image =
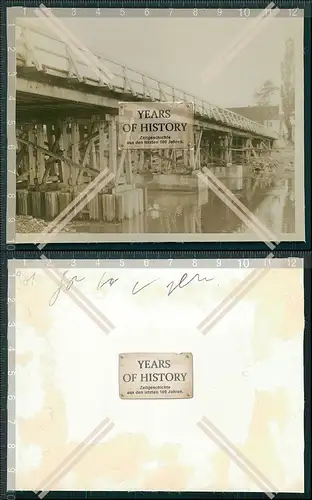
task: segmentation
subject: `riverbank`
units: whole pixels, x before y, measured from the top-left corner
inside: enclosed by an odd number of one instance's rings
[[[48,228],[49,224],[41,219],[37,219],[31,216],[16,216],[16,233],[40,233],[44,231]],[[72,227],[68,227],[70,228],[65,227],[65,228],[58,232],[70,232],[72,233],[77,231]]]

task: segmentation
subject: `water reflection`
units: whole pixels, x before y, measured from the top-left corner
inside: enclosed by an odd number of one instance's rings
[[[126,233],[221,233],[244,232],[250,231],[242,222],[240,218],[215,194],[209,189],[205,188],[200,191],[175,191],[166,189],[162,190],[148,189],[147,198],[148,210],[131,220],[126,220],[119,223],[94,223],[74,222],[77,232]],[[245,178],[235,179],[220,179],[243,204],[260,219],[267,229],[278,232],[295,232],[295,217],[294,184],[292,178],[276,181],[271,178],[265,179],[257,179],[250,176]]]

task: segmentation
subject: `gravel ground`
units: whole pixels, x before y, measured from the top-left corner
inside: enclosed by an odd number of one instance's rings
[[[47,228],[49,224],[41,219],[37,219],[31,216],[16,216],[16,233],[39,233],[43,231]],[[65,228],[60,232],[75,232],[74,228]]]

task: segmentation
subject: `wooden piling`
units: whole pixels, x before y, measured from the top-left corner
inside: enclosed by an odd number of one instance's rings
[[[101,194],[103,195],[99,195],[99,202],[101,205],[101,212],[102,220],[105,222],[112,222],[116,217],[116,206],[115,195],[109,194]]]
[[[88,205],[89,211],[89,219],[92,220],[97,220],[95,221],[103,220],[102,207],[101,198],[100,200],[101,195],[97,194],[90,201]]]
[[[59,213],[59,193],[55,191],[51,191],[53,192],[46,192],[44,193],[45,213],[45,219],[48,220],[53,220]]]
[[[31,215],[31,210],[29,193],[28,190],[17,190],[16,193],[16,215]]]
[[[35,218],[45,219],[45,210],[44,197],[44,193],[40,191],[31,191],[30,194],[31,204],[31,208],[32,216]]]
[[[117,194],[116,196],[115,194],[116,206],[116,219],[117,221],[121,221],[124,220],[125,216],[125,202],[123,194]]]
[[[144,190],[142,189],[138,189],[138,194],[139,210],[139,214],[143,213],[144,211]]]
[[[63,212],[71,202],[73,199],[73,195],[70,193],[65,193],[61,192],[59,193],[58,194],[59,212],[59,213]]]
[[[143,194],[143,210],[146,211],[147,211],[148,207],[148,199],[147,188],[142,188]]]

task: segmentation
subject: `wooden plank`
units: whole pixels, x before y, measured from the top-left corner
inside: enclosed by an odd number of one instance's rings
[[[24,78],[18,77],[16,80],[16,92],[24,93],[43,96],[60,101],[67,101],[108,108],[117,108],[118,102],[116,98],[109,98],[101,95],[84,92],[64,87],[57,86],[50,84],[32,81]]]
[[[84,143],[88,143],[90,140],[91,139],[98,139],[99,135],[99,131],[97,130],[96,129],[93,133],[89,133],[91,134],[84,137],[84,138],[80,140],[79,145],[80,146],[84,144]],[[90,130],[92,130],[92,126],[91,125]]]
[[[78,164],[80,164],[80,159],[79,142],[80,138],[79,133],[79,125],[77,122],[73,121],[71,124],[71,155],[73,163]],[[72,168],[70,178],[71,182],[71,186],[76,186],[80,179],[80,175],[78,179],[78,172],[77,170]]]

